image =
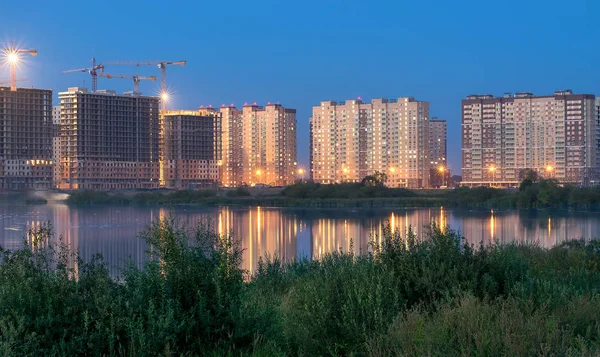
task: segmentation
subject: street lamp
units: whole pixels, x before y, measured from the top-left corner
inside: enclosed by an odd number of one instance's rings
[[[442,177],[442,186],[446,186],[445,183],[445,174],[446,168],[442,166],[438,168],[438,170],[440,174]]]
[[[491,172],[492,176],[492,186],[496,185],[495,184],[495,176],[496,168],[495,166],[491,166],[490,168],[489,166],[489,171]]]
[[[305,170],[303,168],[299,168],[298,170],[298,174],[301,175],[301,182],[304,182],[304,176]]]

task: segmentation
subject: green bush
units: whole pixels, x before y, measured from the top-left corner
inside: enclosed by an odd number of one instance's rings
[[[235,237],[215,234],[209,226],[183,227],[173,217],[152,222],[140,235],[150,244],[150,260],[141,271],[132,265],[113,278],[99,256],[86,264],[73,252],[54,237],[50,225],[28,233],[27,244],[17,251],[0,250],[0,356],[7,356],[246,356],[323,356],[418,356],[427,355],[528,356],[549,355],[592,356],[600,354],[600,242],[573,241],[548,249],[518,244],[473,247],[463,244],[459,234],[433,226],[427,239],[417,240],[410,230],[403,236],[386,226],[381,236],[373,238],[369,252],[362,255],[339,251],[308,261],[283,262],[277,257],[260,259],[257,270],[251,275],[240,268],[243,251]]]

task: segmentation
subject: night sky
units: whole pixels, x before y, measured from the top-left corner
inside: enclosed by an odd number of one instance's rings
[[[550,94],[556,89],[571,89],[577,93],[600,94],[600,0],[543,1],[355,1],[351,0],[257,1],[29,1],[0,1],[0,23],[3,40],[15,40],[23,47],[38,49],[39,56],[28,58],[17,74],[30,80],[19,85],[53,89],[57,93],[71,86],[90,86],[90,76],[83,73],[61,74],[63,70],[86,67],[94,56],[99,62],[121,60],[188,60],[186,67],[169,67],[167,83],[173,98],[168,108],[194,109],[201,105],[210,105],[279,102],[285,106],[297,109],[299,163],[308,167],[308,120],[312,107],[325,100],[413,97],[431,104],[430,115],[448,120],[449,165],[457,174],[460,169],[460,101],[467,95],[477,93],[501,94],[505,92],[528,91],[538,94]],[[152,67],[107,67],[106,73],[160,75],[159,70]],[[132,90],[132,80],[99,78],[99,88],[115,89],[120,92]],[[158,82],[141,82],[140,89],[147,94],[159,94]],[[8,80],[8,69],[2,69],[1,80]]]

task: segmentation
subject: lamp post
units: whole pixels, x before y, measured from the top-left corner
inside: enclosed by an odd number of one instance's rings
[[[545,169],[546,173],[550,178],[554,170],[554,167],[551,165],[547,165]]]
[[[489,166],[489,171],[491,172],[492,176],[492,185],[491,185],[492,187],[495,186],[495,176],[496,168],[495,166],[491,166],[490,168]]]
[[[303,168],[299,168],[298,170],[298,174],[302,175],[301,176],[301,182],[304,182],[304,176],[305,170]]]
[[[445,174],[446,168],[442,166],[438,168],[438,170],[440,174],[442,177],[442,182],[441,186],[446,186],[445,183]]]

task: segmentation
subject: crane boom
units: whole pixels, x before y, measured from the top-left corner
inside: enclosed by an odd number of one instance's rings
[[[184,60],[180,61],[168,61],[162,60],[164,61],[119,61],[105,62],[105,65],[115,65],[142,66],[157,66],[161,71],[161,87],[162,109],[166,109],[166,99],[167,95],[166,80],[166,67],[172,65],[186,66],[187,61]]]
[[[95,58],[92,58],[92,67],[88,68],[83,68],[63,71],[62,73],[64,74],[78,72],[86,72],[90,74],[92,78],[92,90],[94,93],[97,89],[97,77],[99,74],[101,75],[104,69],[104,65],[102,64],[97,64]]]
[[[137,75],[119,74],[99,73],[98,76],[103,77],[109,79],[115,78],[128,79],[133,79],[134,85],[134,92],[137,93],[139,92],[139,84],[141,80],[145,80],[156,81],[157,77],[156,76],[152,76],[148,77]]]

